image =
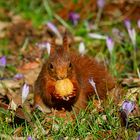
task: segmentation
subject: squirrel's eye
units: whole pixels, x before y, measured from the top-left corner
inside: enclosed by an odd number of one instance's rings
[[[71,62],[70,64],[69,62],[69,68],[73,67],[72,66]]]
[[[53,66],[50,62],[49,67],[49,69],[53,70]]]

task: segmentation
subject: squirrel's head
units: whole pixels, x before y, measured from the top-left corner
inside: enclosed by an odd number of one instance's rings
[[[48,84],[49,93],[51,93],[46,95],[52,95],[50,96],[53,103],[57,104],[57,106],[61,106],[60,104],[60,100],[64,102],[62,102],[62,106],[65,101],[66,105],[68,101],[69,102],[71,103],[75,102],[79,94],[79,86],[75,71],[74,65],[71,61],[71,55],[69,49],[69,45],[67,33],[65,33],[63,39],[63,43],[61,46],[57,46],[55,43],[55,39],[52,39],[50,55],[45,66],[46,66],[48,73],[46,74],[49,74],[48,79],[51,77],[51,80],[55,80],[52,82],[56,82],[54,86],[54,83],[50,84]],[[67,85],[67,89],[66,87]]]
[[[55,43],[55,39],[53,38],[51,43],[51,47],[50,56],[48,62],[48,70],[52,77],[56,79],[57,80],[59,80],[71,77],[73,70],[73,66],[71,62],[69,49],[69,45],[67,33],[65,32],[63,39],[63,44],[61,46],[57,46]]]

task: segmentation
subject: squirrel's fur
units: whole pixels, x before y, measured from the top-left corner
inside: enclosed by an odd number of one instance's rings
[[[35,83],[35,92],[34,101],[35,105],[39,105],[43,104],[51,108],[52,107],[58,109],[64,108],[68,110],[71,110],[73,106],[76,109],[84,109],[86,106],[88,100],[91,95],[95,94],[95,90],[91,85],[89,82],[89,79],[93,79],[100,99],[105,99],[108,91],[115,87],[115,82],[111,75],[108,72],[104,65],[100,63],[93,58],[91,58],[87,56],[81,56],[80,54],[74,53],[69,51],[69,46],[68,41],[66,33],[63,39],[63,45],[61,46],[56,46],[54,41],[52,41],[51,48],[51,50],[49,58],[44,64],[40,73]],[[55,86],[55,82],[58,80],[63,79],[65,78],[69,78],[73,84],[74,88],[73,92],[77,95],[69,99],[70,100],[57,99],[54,94]]]

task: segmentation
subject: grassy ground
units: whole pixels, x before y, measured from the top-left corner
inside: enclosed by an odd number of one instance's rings
[[[55,23],[55,25],[60,25],[64,26],[75,36],[80,36],[85,44],[87,52],[87,54],[95,57],[106,63],[108,67],[112,74],[116,77],[117,81],[121,83],[124,78],[130,79],[131,78],[135,80],[140,78],[139,70],[140,66],[140,61],[139,63],[140,55],[140,29],[137,25],[137,21],[132,21],[131,23],[136,32],[136,44],[134,45],[130,38],[126,28],[124,25],[123,20],[115,23],[113,20],[104,25],[99,24],[99,28],[88,30],[86,25],[88,23],[93,24],[92,19],[95,13],[87,16],[87,19],[81,19],[78,25],[74,26],[68,19],[66,20],[62,19],[56,12],[61,6],[50,1],[32,1],[25,0],[17,1],[8,1],[0,0],[0,19],[1,23],[12,22],[12,18],[18,15],[23,19],[32,21],[34,30],[40,30],[44,23],[50,21]],[[106,103],[102,103],[99,108],[91,101],[88,106],[86,110],[80,112],[79,116],[76,116],[76,120],[72,121],[69,120],[69,113],[66,119],[53,116],[47,116],[40,112],[34,112],[30,118],[32,123],[23,119],[19,119],[15,114],[13,110],[5,110],[0,107],[0,135],[1,139],[14,139],[18,137],[22,139],[57,139],[61,140],[66,139],[93,139],[97,140],[102,139],[108,139],[112,140],[117,139],[131,140],[136,139],[140,130],[140,120],[132,115],[130,115],[129,121],[130,123],[128,128],[122,127],[119,115],[119,108],[114,102],[109,99]],[[17,50],[17,46],[11,47],[11,41],[6,33],[5,35],[1,37],[0,44],[0,56],[5,55],[8,59],[8,63],[5,70],[4,75],[6,78],[10,78],[18,72],[16,68],[20,63],[22,61],[30,55],[30,47],[21,52],[26,44],[25,38],[22,44],[18,44],[18,52]],[[94,39],[89,37],[89,33],[96,33],[112,37],[115,44],[112,52],[110,54],[108,48],[107,50],[106,40],[100,39]],[[129,91],[129,97],[126,95],[120,102],[126,99],[133,100],[130,94],[134,94]],[[138,95],[135,101],[139,109],[140,105],[140,96]],[[119,35],[111,31],[114,29],[119,29]],[[127,82],[125,89],[134,86],[128,83]],[[135,86],[138,90],[137,94],[140,94],[139,86]],[[75,44],[76,49],[78,49],[78,43]],[[104,21],[109,20],[105,16]],[[34,44],[35,40],[30,43]],[[15,63],[15,55],[17,61]],[[11,14],[13,16],[8,16]],[[76,5],[76,1],[74,1]],[[28,47],[28,40],[27,45]],[[80,8],[79,11],[80,14]]]

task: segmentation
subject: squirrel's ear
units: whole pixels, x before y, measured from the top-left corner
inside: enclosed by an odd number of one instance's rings
[[[66,30],[63,38],[63,44],[64,50],[70,51],[69,50],[69,44],[67,32]]]
[[[53,54],[54,54],[56,45],[55,42],[55,38],[53,37],[51,41],[51,44],[50,55]]]

